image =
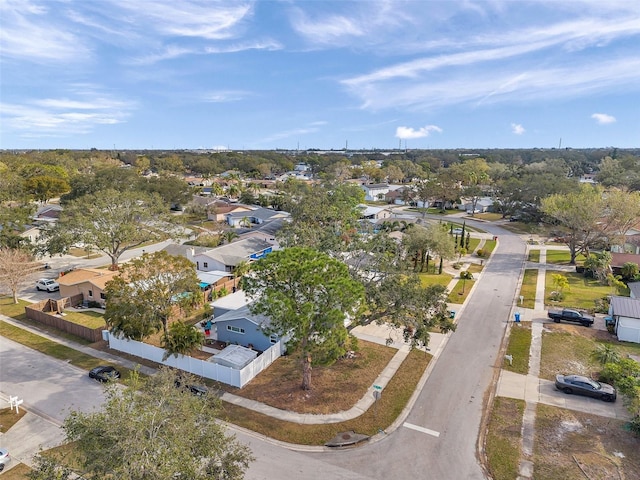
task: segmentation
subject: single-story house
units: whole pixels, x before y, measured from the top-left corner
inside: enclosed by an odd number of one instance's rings
[[[399,186],[399,188],[393,189],[388,192],[385,196],[385,201],[388,203],[398,205],[406,205],[411,203],[415,199],[416,193],[414,189],[410,186]]]
[[[243,240],[239,240],[228,244],[204,251],[197,251],[195,248],[187,249],[186,254],[187,258],[196,264],[196,269],[207,272],[216,271],[232,272],[238,264],[244,261],[249,261],[257,260],[265,256],[273,250],[273,245],[257,238],[248,238]]]
[[[373,223],[375,223],[381,220],[391,217],[391,212],[389,209],[382,207],[368,206],[370,205],[361,204],[357,206],[361,212],[361,219],[368,220]]]
[[[270,319],[262,315],[254,315],[250,312],[248,304],[238,309],[226,312],[218,317],[214,316],[213,321],[214,333],[218,341],[224,342],[228,344],[235,344],[259,351],[265,351],[279,341],[280,337],[274,334],[270,335],[265,332],[264,328],[270,326]]]
[[[113,279],[120,272],[104,269],[81,268],[72,271],[61,276],[57,279],[60,287],[60,295],[63,297],[71,297],[75,295],[82,294],[84,303],[93,302],[99,303],[103,308],[105,307],[106,297],[105,293],[106,283]]]
[[[61,206],[57,204],[45,204],[37,209],[36,213],[34,214],[32,218],[36,224],[47,224],[56,222],[59,218],[60,214],[63,210]]]
[[[260,207],[246,211],[234,210],[227,213],[224,216],[225,221],[232,227],[236,228],[241,227],[249,228],[253,226],[260,225],[273,221],[277,219],[283,219],[291,216],[288,212],[272,210],[268,208]]]
[[[384,200],[387,193],[391,190],[389,184],[385,183],[380,184],[366,184],[361,186],[365,193],[365,201],[375,201]]]
[[[494,199],[490,197],[482,197],[477,199],[475,206],[475,212],[473,212],[474,210],[473,200],[469,198],[462,198],[460,203],[457,208],[460,210],[463,210],[469,213],[481,213],[487,212],[492,210],[494,203]]]
[[[611,252],[611,261],[610,265],[613,275],[620,275],[623,266],[627,263],[634,263],[640,267],[640,254],[628,253],[621,253]]]
[[[253,210],[251,207],[246,205],[221,200],[217,200],[207,205],[207,219],[220,222],[226,221],[226,216],[231,213],[235,213],[239,215],[244,213],[246,215]]]
[[[614,322],[614,332],[616,333],[618,340],[631,342],[640,343],[640,300],[635,298],[616,296],[612,296],[609,309],[609,316],[613,318]]]

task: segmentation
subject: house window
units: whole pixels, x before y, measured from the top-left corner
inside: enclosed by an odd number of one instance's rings
[[[93,298],[93,294],[92,290],[88,290],[88,294],[89,298]]]
[[[235,333],[244,334],[245,332],[244,328],[234,326],[230,325],[227,325],[227,330]]]
[[[208,262],[203,262],[203,266],[204,268],[208,268]]]
[[[275,334],[271,334],[269,338],[271,344],[276,344],[278,340],[278,336]]]
[[[101,292],[100,294],[100,298],[104,300],[106,300],[106,296],[104,292]]]

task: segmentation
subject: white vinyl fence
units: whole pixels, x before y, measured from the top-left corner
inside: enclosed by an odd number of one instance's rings
[[[279,341],[243,368],[236,369],[208,361],[197,359],[189,356],[179,355],[178,357],[172,356],[163,361],[164,349],[136,341],[119,338],[109,333],[108,340],[110,348],[164,365],[175,368],[206,378],[218,381],[241,388],[282,355],[281,341]]]

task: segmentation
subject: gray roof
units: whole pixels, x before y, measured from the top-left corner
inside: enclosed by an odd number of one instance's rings
[[[289,216],[289,213],[266,208],[260,207],[249,212],[231,212],[226,215],[236,218],[240,218],[249,217],[256,218],[261,220],[266,221],[274,217],[280,217]]]
[[[273,248],[273,245],[263,240],[256,238],[248,238],[234,242],[212,249],[207,249],[207,251],[202,253],[213,259],[217,260],[229,266],[234,266],[238,264],[242,261],[248,261],[251,255],[261,252],[269,248]]]
[[[187,251],[193,249],[195,254],[203,253],[212,249],[209,247],[196,246],[183,244],[170,244],[163,248],[162,250],[173,256],[178,256],[187,257]]]
[[[240,319],[244,318],[255,324],[259,326],[268,326],[272,323],[269,317],[262,315],[256,315],[252,314],[250,310],[249,305],[246,305],[236,310],[229,311],[213,319],[213,323],[218,323],[227,321]]]
[[[256,225],[251,228],[236,228],[235,231],[241,236],[246,233],[257,232],[263,233],[267,235],[274,236],[283,226],[285,221],[288,221],[288,219],[282,218],[276,218],[271,221]]]
[[[640,319],[640,300],[628,297],[612,296],[611,299],[611,310],[613,315],[618,316],[631,318]]]
[[[640,282],[632,282],[628,284],[628,285],[631,295],[632,298],[639,299],[640,301]]]

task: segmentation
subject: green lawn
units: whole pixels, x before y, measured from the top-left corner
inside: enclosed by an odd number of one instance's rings
[[[524,273],[521,289],[519,295],[524,297],[523,302],[521,306],[524,308],[534,308],[535,304],[535,298],[536,294],[538,273],[538,269],[526,269]]]
[[[17,319],[26,319],[25,307],[31,304],[19,299],[18,304],[14,304],[11,297],[5,296],[7,297],[0,297],[0,314],[1,314]]]
[[[570,259],[570,252],[567,250],[548,249],[546,252],[546,263],[551,264],[556,264],[569,265]],[[585,259],[584,255],[578,255],[576,258],[576,264],[582,264]]]
[[[573,272],[551,271],[547,271],[545,281],[545,303],[557,307],[562,307],[584,309],[593,309],[595,305],[596,300],[613,293],[612,288],[607,285],[602,285],[595,279],[591,278],[587,278],[580,274]],[[563,291],[564,299],[559,302],[553,302],[549,300],[549,295],[555,290],[552,274],[561,274],[565,276],[569,283],[569,287]]]
[[[494,240],[485,240],[484,245],[485,246],[481,248],[486,252],[486,256],[488,256],[495,250],[496,246],[496,241]]]
[[[470,279],[464,280],[460,279],[450,293],[447,300],[449,303],[462,304],[466,299],[475,281]]]
[[[427,287],[436,284],[441,285],[446,287],[449,284],[453,277],[452,275],[446,273],[438,274],[434,274],[420,273],[419,276],[423,287]]]
[[[512,365],[505,359],[502,368],[520,374],[527,374],[529,366],[529,354],[531,342],[531,326],[530,322],[521,322],[519,323],[513,323],[509,335],[509,341],[505,355],[512,355],[513,358]]]
[[[97,328],[103,327],[106,325],[103,314],[89,310],[83,312],[79,312],[66,310],[65,309],[63,318],[68,321],[94,329]]]
[[[540,261],[540,250],[530,250],[528,256],[528,261],[534,263],[539,263]]]

